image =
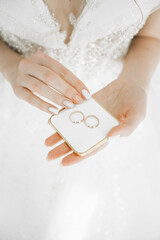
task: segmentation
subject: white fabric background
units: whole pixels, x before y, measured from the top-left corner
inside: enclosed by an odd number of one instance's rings
[[[49,149],[44,146],[44,140],[55,131],[47,124],[49,115],[16,98],[9,83],[1,76],[0,93],[0,239],[7,240],[13,239],[16,240],[54,240],[135,240],[160,240],[160,190],[159,186],[160,178],[160,115],[159,111],[160,95],[160,65],[153,77],[148,100],[148,110],[146,118],[134,133],[129,138],[122,138],[112,143],[106,148],[81,163],[68,167],[60,167],[59,163],[61,159],[54,161],[48,162],[45,158]],[[100,85],[96,78],[92,85],[91,79],[87,80],[82,78],[94,93],[113,80],[112,76],[116,76],[119,71],[119,63],[108,75],[107,81],[105,83],[106,75],[101,72],[103,79]],[[147,0],[142,3],[145,9],[151,9],[158,5],[159,1],[151,1]],[[26,6],[30,2],[26,0]],[[0,2],[6,4],[5,0]],[[71,59],[71,55],[66,59]],[[34,13],[30,10],[30,14]]]

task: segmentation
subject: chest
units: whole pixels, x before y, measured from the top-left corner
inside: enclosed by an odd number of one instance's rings
[[[69,17],[72,12],[77,19],[78,19],[86,3],[86,0],[47,0],[43,0],[44,3],[47,7],[50,13],[54,15],[57,22],[60,26],[60,32],[65,31],[67,32],[67,35],[65,41],[66,45],[68,43],[73,30],[73,26],[70,21]]]
[[[118,41],[119,36],[123,36],[126,39],[130,39],[130,35],[134,35],[137,31],[142,20],[142,13],[145,18],[149,13],[152,7],[151,4],[156,7],[156,0],[151,1],[149,0],[119,0],[121,1],[113,0],[85,0],[85,1],[80,11],[78,9],[81,3],[81,0],[72,0],[70,1],[76,5],[69,5],[69,0],[46,0],[27,0],[23,1],[19,0],[0,0],[0,30],[2,27],[6,31],[27,40],[49,48],[75,47],[79,46],[82,47],[86,45],[90,42],[98,41],[98,39],[106,38],[108,43],[109,41],[118,47]],[[77,19],[72,25],[69,21],[69,14],[73,12]],[[66,43],[66,34],[62,34],[59,32],[64,30],[67,30],[68,36],[71,35]],[[136,25],[136,31],[131,27]],[[61,4],[65,2],[68,5]],[[54,16],[50,14],[54,12]],[[133,29],[132,33],[129,31]],[[104,43],[105,47],[106,43]]]

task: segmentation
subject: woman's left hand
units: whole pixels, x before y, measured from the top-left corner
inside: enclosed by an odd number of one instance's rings
[[[91,96],[96,100],[115,117],[119,120],[120,124],[112,128],[107,135],[109,139],[112,136],[119,135],[122,137],[129,136],[138,126],[144,119],[146,114],[147,102],[147,95],[146,90],[141,87],[133,81],[124,81],[118,78]],[[64,156],[62,155],[69,154],[62,159],[62,165],[67,166],[78,162],[94,154],[98,151],[105,147],[108,143],[102,145],[91,153],[83,157],[80,156],[74,153],[72,149],[64,142],[51,150],[48,154],[48,160],[56,159]],[[61,136],[57,133],[55,133],[45,140],[46,146],[53,146],[62,140]]]

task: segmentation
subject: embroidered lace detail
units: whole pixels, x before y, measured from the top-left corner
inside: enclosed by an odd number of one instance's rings
[[[58,61],[65,65],[74,72],[77,73],[81,70],[88,78],[92,75],[99,71],[101,66],[111,67],[118,59],[122,59],[126,53],[129,46],[131,40],[134,36],[144,24],[145,20],[140,24],[138,23],[133,25],[128,28],[115,32],[114,32],[106,37],[101,39],[97,39],[96,41],[88,43],[85,48],[75,47],[67,47],[65,46],[57,49],[49,48],[44,48],[44,47],[24,39],[22,39],[15,35],[6,32],[0,29],[0,33],[3,41],[4,41],[12,48],[19,53],[26,57],[29,56],[38,51],[41,51],[49,55]]]
[[[48,7],[43,0],[31,0],[32,6],[35,12],[35,18],[40,21],[47,25],[50,29],[50,31],[55,32],[57,36],[57,41],[62,43],[60,44],[62,45],[64,44],[69,46],[71,42],[70,40],[69,43],[66,44],[65,43],[64,42],[67,36],[67,32],[66,30],[60,31],[61,25],[58,21],[56,17],[54,12],[50,12]],[[68,15],[70,23],[73,25],[74,28],[70,37],[70,39],[71,41],[73,37],[77,29],[79,23],[87,11],[96,9],[102,3],[97,2],[97,0],[86,0],[85,6],[82,5],[79,7],[83,9],[81,13],[77,19],[72,11],[69,16]],[[37,11],[37,10],[39,6],[40,12]]]
[[[25,39],[23,39],[11,33],[7,32],[0,28],[0,39],[2,39],[11,49],[25,57],[27,57],[38,51],[42,51],[43,52],[45,51],[44,47],[41,46]]]
[[[122,62],[123,58],[127,52],[130,43],[133,38],[143,26],[148,16],[146,15],[141,23],[141,19],[137,18],[137,22],[133,21],[134,23],[127,26],[122,26],[121,28],[112,29],[109,30],[105,37],[98,33],[99,38],[97,39],[95,33],[94,35],[95,41],[87,41],[87,43],[83,45],[77,44],[79,45],[73,44],[77,41],[71,41],[71,44],[63,44],[66,37],[66,31],[59,32],[60,26],[54,17],[54,13],[52,16],[48,11],[48,9],[41,0],[37,2],[41,4],[40,9],[40,13],[35,14],[34,21],[39,23],[47,29],[46,34],[41,33],[37,35],[35,33],[32,40],[32,32],[27,33],[28,30],[25,29],[19,33],[17,35],[5,30],[5,26],[0,28],[0,35],[3,41],[7,43],[11,48],[25,57],[27,57],[33,54],[38,51],[42,51],[61,63],[69,69],[81,79],[86,83],[93,85],[93,80],[91,83],[91,79],[96,81],[103,82],[105,75],[109,72],[116,72],[115,76],[119,74],[119,69],[117,66],[118,63]],[[81,18],[88,9],[92,10],[98,7],[99,2],[95,0],[88,0],[86,7],[82,13]],[[70,13],[70,20],[74,25],[76,30],[78,24],[76,19],[74,15]],[[36,0],[32,0],[32,4],[36,4]],[[73,38],[75,33],[75,29],[71,37]],[[97,29],[97,31],[103,32],[102,29]],[[87,22],[87,27],[90,22]],[[103,76],[102,78],[99,76]]]

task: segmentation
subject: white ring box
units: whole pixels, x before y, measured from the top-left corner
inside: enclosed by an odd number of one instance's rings
[[[59,111],[58,115],[52,115],[49,120],[49,122],[54,129],[59,133],[64,140],[71,148],[74,152],[80,156],[85,156],[104,143],[108,141],[107,137],[107,133],[111,130],[111,128],[119,124],[119,121],[113,116],[105,109],[92,97],[89,98],[91,99],[85,100],[80,104],[75,104],[73,108],[69,109],[64,108]],[[98,127],[94,128],[90,128],[86,126],[83,121],[82,123],[76,124],[70,121],[69,116],[72,111],[82,111],[85,116],[85,117],[89,115],[96,115],[99,119],[99,123]]]

